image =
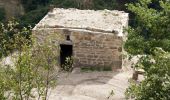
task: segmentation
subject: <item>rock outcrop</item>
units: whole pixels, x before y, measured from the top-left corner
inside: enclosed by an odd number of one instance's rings
[[[5,14],[6,18],[6,19],[10,19],[14,17],[16,17],[20,15],[23,15],[24,13],[24,9],[22,5],[20,0],[0,0],[0,8],[4,8],[6,15]]]

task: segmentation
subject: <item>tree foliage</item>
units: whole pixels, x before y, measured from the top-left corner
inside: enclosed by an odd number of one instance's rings
[[[23,4],[26,11],[27,12],[32,11],[30,10],[34,10],[42,6],[46,6],[51,0],[21,0],[22,5]]]
[[[25,26],[30,25],[33,27],[42,19],[49,10],[51,5],[52,5],[57,8],[70,8],[87,9],[93,9],[97,10],[106,9],[114,9],[118,8],[118,2],[117,4],[116,0],[21,0],[21,1],[24,6],[25,11],[26,11],[25,15],[20,17],[19,20],[22,24],[23,25]]]
[[[29,33],[30,29],[25,28],[19,31],[16,27],[16,22],[15,24],[11,22],[9,23],[10,25],[6,28],[10,28],[7,30],[5,27],[2,27],[7,31],[2,31],[1,34],[2,36],[7,37],[1,42],[0,42],[2,46],[0,51],[2,55],[5,55],[11,58],[12,61],[11,64],[5,64],[0,62],[0,100],[28,100],[32,99],[43,100],[47,100],[47,96],[49,88],[50,88],[54,85],[55,81],[55,80],[52,79],[52,75],[51,74],[54,70],[57,63],[56,59],[58,47],[52,43],[52,41],[50,37],[48,39],[48,36],[43,44],[39,44],[39,42],[35,41],[37,40],[31,37],[29,39],[25,38],[23,34],[25,33]],[[12,36],[6,36],[9,30],[9,32],[14,32],[14,34],[11,33]],[[8,52],[8,49],[12,50],[14,52]],[[7,49],[5,48],[10,47]],[[2,58],[5,59],[5,57]],[[4,26],[3,24],[1,25]],[[51,36],[54,37],[56,36]]]
[[[53,0],[51,3],[57,7],[67,8],[71,8],[86,9],[115,9],[119,6],[117,6],[117,1],[115,0]]]
[[[4,56],[8,56],[7,55],[15,50],[19,49],[17,48],[20,47],[22,44],[21,40],[22,42],[23,40],[26,41],[28,40],[31,33],[31,31],[29,27],[28,29],[25,27],[20,27],[19,23],[15,22],[17,21],[11,20],[13,21],[10,21],[7,23],[6,24],[0,23],[0,58]],[[16,38],[16,37],[20,37],[21,38]]]
[[[49,8],[47,7],[43,7],[43,8],[30,11],[24,15],[19,18],[19,21],[21,26],[26,26],[26,27],[30,25],[33,27],[46,15],[49,10]]]
[[[154,50],[154,55],[148,55],[144,57],[141,58],[139,64],[138,62],[138,67],[143,68],[145,71],[145,79],[140,83],[139,84],[133,83],[131,85],[127,90],[126,93],[127,96],[131,98],[135,98],[135,100],[169,100],[170,98],[170,62],[170,53],[168,52],[166,52],[159,48],[158,48]]]
[[[0,8],[0,21],[4,21],[5,19],[5,14],[6,16],[5,12],[5,9],[4,8]]]
[[[158,9],[154,7],[150,6],[152,4],[152,0],[141,0],[137,3],[128,5],[128,9],[133,13],[135,14],[135,25],[130,28],[129,31],[128,41],[126,42],[125,47],[126,51],[134,55],[141,54],[151,54],[153,49],[156,47],[160,47],[164,49],[166,51],[170,51],[170,19],[170,5],[169,1],[164,1],[156,0],[159,1],[159,5],[157,6],[161,7]]]
[[[134,3],[128,4],[128,9],[135,15],[134,24],[129,28],[128,33],[129,31],[128,39],[125,44],[125,50],[129,52],[129,54],[134,55],[142,55],[135,67],[141,68],[145,71],[144,75],[145,79],[140,83],[139,84],[133,83],[132,84],[126,91],[127,97],[134,98],[137,100],[169,100],[170,98],[169,93],[170,95],[170,62],[169,64],[170,58],[170,6],[170,1],[168,0],[140,0],[136,3]]]

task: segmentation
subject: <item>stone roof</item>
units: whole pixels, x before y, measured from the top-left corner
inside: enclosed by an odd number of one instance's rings
[[[128,13],[123,12],[125,11],[109,10],[96,10],[98,11],[92,10],[80,10],[72,8],[68,9],[58,8],[54,8],[51,12],[47,12],[49,13],[35,26],[33,30],[36,30],[46,28],[63,28],[76,29],[80,29],[94,31],[99,31],[111,33],[118,33],[118,35],[122,36],[123,34],[123,28],[128,26]]]

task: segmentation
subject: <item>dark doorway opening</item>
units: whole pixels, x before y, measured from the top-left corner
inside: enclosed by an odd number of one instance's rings
[[[73,47],[74,46],[70,45],[61,44],[60,47],[60,63],[61,67],[67,63],[66,60],[67,58],[71,58],[73,53]],[[71,65],[70,64],[70,66],[71,66]]]

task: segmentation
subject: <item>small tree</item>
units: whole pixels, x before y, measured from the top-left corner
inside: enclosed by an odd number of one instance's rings
[[[154,55],[149,55],[141,58],[139,64],[138,62],[139,67],[144,69],[145,71],[145,79],[139,84],[132,83],[130,87],[127,89],[126,94],[127,96],[131,98],[135,98],[137,100],[169,100],[170,98],[169,94],[170,94],[170,58],[170,53],[166,52],[159,48],[158,48],[154,51]]]
[[[11,20],[13,21],[10,21],[7,23],[6,24],[0,23],[0,58],[1,58],[10,54],[14,51],[21,47],[24,42],[22,41],[27,41],[28,43],[27,39],[28,41],[31,34],[31,29],[30,27],[26,28],[24,27],[20,27],[19,22],[18,24],[15,20]]]
[[[140,83],[138,84],[133,84],[128,88],[126,93],[128,97],[131,97],[136,99],[137,100],[169,100],[170,98],[169,93],[170,95],[170,79],[170,74],[169,76],[170,70],[170,65],[169,61],[170,57],[168,56],[170,51],[170,1],[168,0],[140,0],[136,3],[130,4],[128,4],[128,8],[135,16],[134,23],[128,31],[129,31],[128,39],[125,44],[125,50],[129,52],[129,54],[134,55],[143,55],[143,56],[138,62],[136,66],[137,67],[144,69],[145,73],[144,74],[145,79]]]
[[[52,80],[50,74],[54,68],[57,64],[57,60],[55,59],[57,56],[57,50],[58,50],[56,45],[52,43],[51,38],[46,38],[46,40],[43,44],[39,44],[39,43],[34,41],[35,39],[30,38],[28,39],[22,35],[25,33],[30,32],[30,30],[24,27],[21,31],[17,30],[14,26],[11,26],[9,31],[16,32],[11,39],[9,36],[9,41],[11,41],[10,46],[10,52],[6,53],[6,47],[9,46],[7,42],[3,43],[2,49],[0,49],[5,51],[5,52],[0,51],[2,55],[10,54],[13,59],[14,57],[13,65],[1,65],[0,76],[2,76],[0,79],[0,99],[5,100],[10,100],[8,99],[17,100],[28,100],[36,98],[39,100],[42,99],[47,100],[48,91],[50,87],[54,84],[55,80]],[[5,32],[4,30],[1,34],[3,35],[1,36],[5,36],[3,32]],[[15,51],[17,55],[13,56],[13,54]]]
[[[53,75],[54,77],[57,71],[58,73],[58,68],[57,70],[58,64],[57,60],[59,48],[57,47],[59,46],[54,43],[54,38],[57,38],[57,36],[56,34],[52,34],[50,35],[49,35],[45,38],[43,43],[39,43],[38,41],[35,41],[32,51],[32,62],[35,68],[37,73],[36,83],[38,90],[39,98],[40,100],[42,96],[45,100],[47,100],[47,97],[49,90],[50,87],[55,85],[55,81]]]

